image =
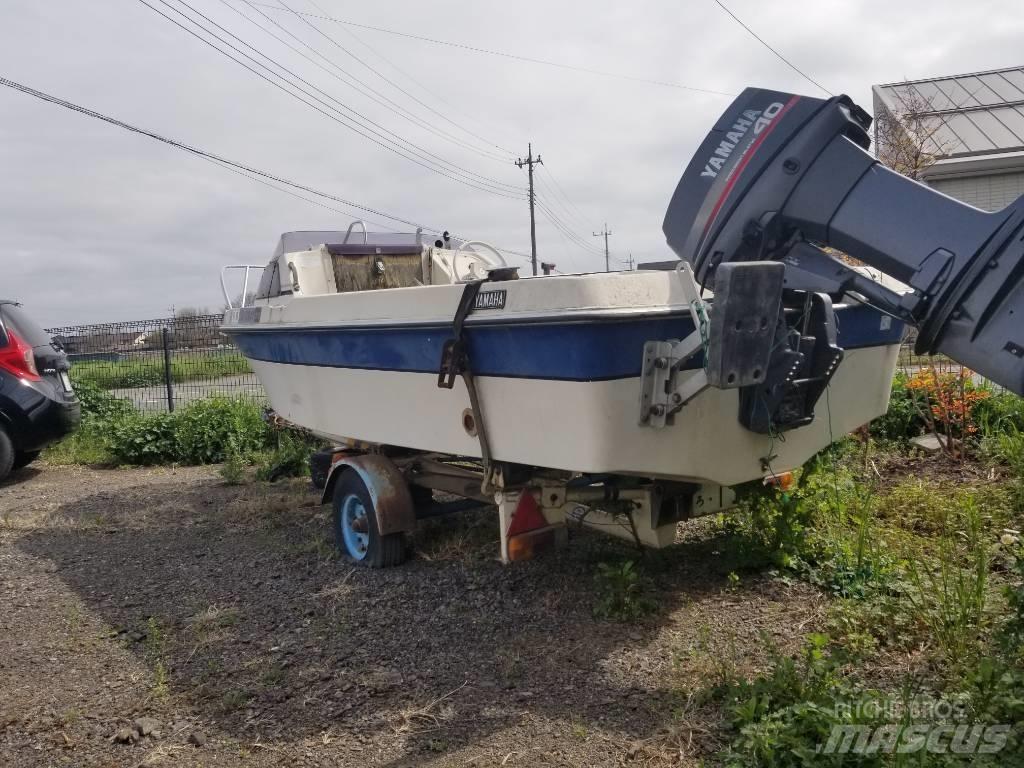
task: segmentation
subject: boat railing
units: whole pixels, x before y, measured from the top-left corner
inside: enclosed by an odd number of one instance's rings
[[[356,220],[351,223],[347,229],[342,244],[347,244],[350,237],[355,226],[358,225],[362,228],[363,238],[363,244],[367,244],[368,240],[368,234],[365,222],[361,220]]]
[[[220,278],[222,290],[225,300],[228,309],[243,308],[246,306],[248,297],[249,277],[251,270],[262,270],[266,269],[266,265],[227,265],[222,268]],[[226,277],[228,270],[244,270],[243,286],[239,305],[236,307],[228,291]]]

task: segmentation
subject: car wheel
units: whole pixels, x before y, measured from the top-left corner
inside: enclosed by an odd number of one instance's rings
[[[366,567],[377,568],[397,566],[404,561],[406,553],[404,536],[401,532],[382,536],[379,532],[376,515],[370,495],[364,482],[355,471],[345,471],[335,486],[333,500],[334,523],[336,544],[342,555],[353,564]]]
[[[15,460],[15,451],[12,442],[4,429],[0,427],[0,481],[5,480],[13,468]]]
[[[15,454],[12,469],[16,470],[24,467],[35,461],[41,455],[41,451],[17,451]]]

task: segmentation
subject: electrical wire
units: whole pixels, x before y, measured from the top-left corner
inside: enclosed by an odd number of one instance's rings
[[[563,189],[546,164],[541,166],[544,173],[557,190],[561,197],[572,209],[576,213],[578,220],[588,228],[599,228],[597,224],[588,218],[568,196]]]
[[[261,30],[336,79],[357,90],[364,96],[387,109],[401,118],[434,135],[455,145],[489,159],[504,163],[508,159],[489,150],[481,149],[433,125],[407,108],[402,106],[351,73],[283,26],[247,0],[242,0],[247,6],[300,44],[314,53],[343,75],[345,79],[328,70],[279,36],[244,13],[226,0],[220,0],[221,3]],[[395,87],[429,109],[430,107],[379,73],[313,24],[302,18],[301,20],[345,53]]]
[[[607,71],[500,51],[398,31],[382,27],[359,23],[329,16],[296,11],[265,3],[255,4],[277,11],[289,12],[309,17],[415,40],[518,61],[618,79],[725,97],[733,97],[737,94],[671,82]]]
[[[344,25],[336,25],[347,35],[370,53],[378,58],[434,99],[443,104],[451,110],[460,114],[462,118],[474,122],[483,129],[483,123],[475,116],[464,110],[424,84],[420,80],[370,45]],[[437,110],[431,105],[424,105],[429,107],[454,127],[479,141],[504,153],[511,159],[515,159],[517,155],[514,151],[503,146],[491,139],[471,131],[459,122],[452,120],[444,110]],[[326,16],[328,12],[315,0],[309,0],[310,4]]]
[[[778,51],[769,44],[740,19],[720,0],[713,0],[719,7],[760,43],[789,67],[815,86],[823,91],[830,96],[834,94],[808,75],[787,59]]]
[[[474,180],[476,183],[503,188],[508,191],[512,191],[517,193],[522,192],[518,186],[505,183],[473,172],[419,146],[405,139],[398,134],[371,120],[353,109],[348,105],[340,101],[265,54],[261,51],[211,19],[207,16],[190,5],[184,0],[176,0],[179,4],[188,8],[194,13],[224,32],[260,56],[268,61],[276,67],[302,82],[354,115],[360,120],[376,127],[410,147],[410,151],[428,162],[436,162],[427,158],[435,158],[438,164],[457,175],[476,177]],[[298,87],[291,81],[270,69],[256,60],[201,24],[170,5],[168,0],[157,0],[165,6],[173,10],[188,21],[216,39],[226,45],[284,81],[293,87],[310,96],[321,103],[324,103],[304,89]],[[381,134],[368,128],[373,133],[380,136]],[[250,21],[244,14],[239,14]],[[147,5],[149,4],[143,0],[139,0]],[[239,12],[229,5],[228,7]],[[295,51],[303,56],[300,51]],[[335,112],[339,111],[331,107]],[[312,61],[307,55],[308,60]],[[265,28],[259,27],[265,31]],[[382,136],[386,140],[391,141]]]
[[[596,248],[576,233],[557,216],[544,202],[537,198],[535,202],[536,207],[543,213],[555,227],[580,248],[592,255],[604,257],[604,253],[601,249]]]
[[[578,212],[574,212],[554,191],[552,187],[545,183],[539,174],[535,176],[536,188],[542,191],[545,201],[552,210],[555,210],[556,206],[561,218],[561,214],[565,214],[564,222],[568,225],[582,225],[585,230],[589,230],[596,227],[584,219]]]
[[[475,189],[511,199],[523,199],[517,195],[511,195],[484,185],[489,182],[476,182],[471,178],[464,178],[466,171],[441,158],[441,162],[445,163],[453,168],[437,167],[439,163],[423,155],[439,157],[415,145],[365,117],[320,89],[304,80],[245,42],[239,41],[282,70],[287,72],[366,122],[381,129],[377,131],[357,121],[254,58],[171,5],[165,0],[157,0],[201,30],[230,48],[285,84],[278,83],[214,44],[210,40],[172,18],[145,0],[138,0],[142,4],[202,42],[298,101],[381,147],[432,172]],[[326,111],[314,103],[305,100],[289,88],[295,89],[331,111]],[[380,132],[389,133],[408,145],[408,149]],[[381,140],[374,139],[373,135],[379,136]],[[238,38],[228,31],[230,36]]]
[[[0,85],[40,100],[101,121],[135,134],[147,137],[180,150],[263,185],[318,206],[338,213],[352,219],[365,219],[386,228],[388,224],[365,217],[366,212],[382,218],[429,232],[440,234],[442,230],[359,203],[239,162],[122,121],[115,118],[0,76]],[[293,192],[285,187],[291,187],[363,212],[356,215]],[[501,252],[529,260],[531,256],[521,251],[495,246]],[[456,235],[458,239],[468,240],[472,238]]]
[[[107,123],[136,134],[145,136],[189,153],[263,178],[302,191],[336,202],[348,207],[378,216],[399,223],[433,232],[441,232],[437,229],[354,201],[337,196],[260,169],[238,162],[143,128],[126,123],[122,121],[0,76],[0,86],[4,86],[41,100]]]
[[[567,237],[581,248],[595,255],[599,254],[603,256],[603,252],[596,248],[568,226],[556,213],[539,198],[535,199],[535,205],[549,220],[555,226]]]

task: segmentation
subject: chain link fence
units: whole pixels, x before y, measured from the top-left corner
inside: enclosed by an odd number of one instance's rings
[[[264,399],[263,389],[243,356],[220,331],[222,315],[217,314],[62,327],[47,329],[53,340],[63,346],[71,363],[71,378],[74,383],[90,383],[132,403],[137,409],[145,411],[171,411],[193,400],[218,395]]]

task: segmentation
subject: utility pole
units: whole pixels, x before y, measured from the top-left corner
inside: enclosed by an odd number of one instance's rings
[[[634,267],[634,261],[632,257],[631,253],[630,253],[627,260],[623,263],[626,263],[629,271],[633,271]]]
[[[609,250],[608,245],[608,237],[614,233],[608,230],[608,226],[606,222],[604,225],[604,231],[600,233],[593,233],[593,236],[598,237],[604,236],[606,268],[606,272],[610,272]]]
[[[528,155],[526,159],[519,158],[515,163],[519,168],[528,166],[529,194],[530,224],[531,242],[531,257],[532,273],[535,277],[538,272],[535,219],[534,169],[534,165],[543,165],[540,155],[535,158],[532,155],[532,143],[528,143]]]

